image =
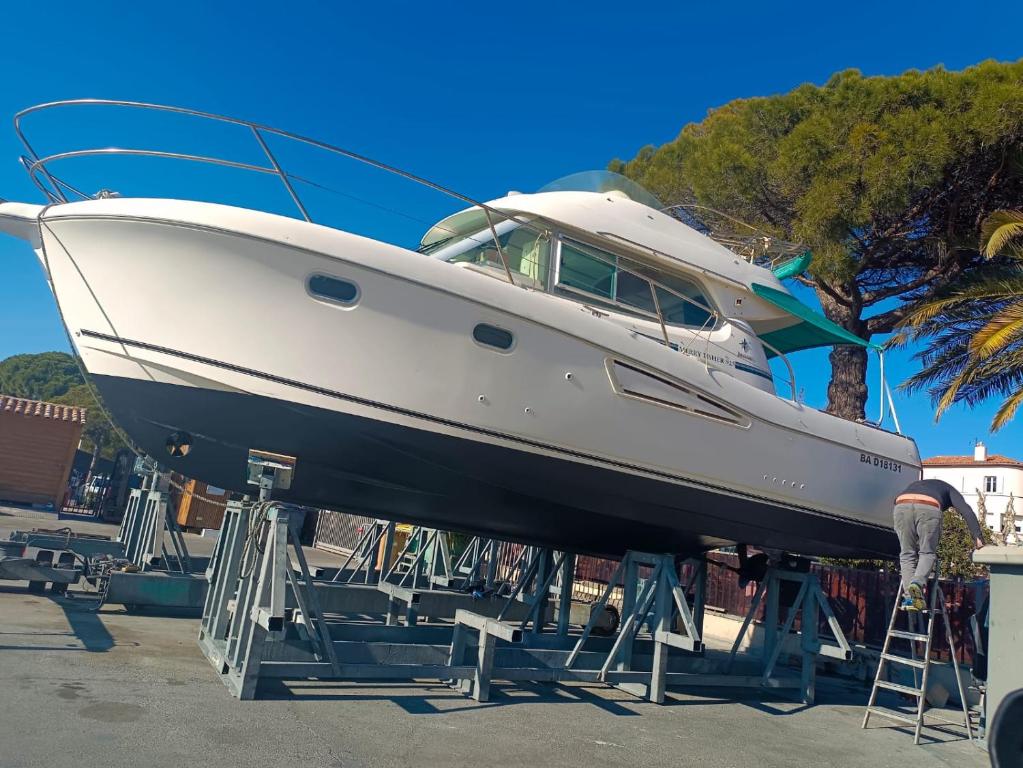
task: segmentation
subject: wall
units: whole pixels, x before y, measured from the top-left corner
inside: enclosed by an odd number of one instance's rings
[[[58,509],[62,507],[73,459],[84,425],[84,409],[21,399],[0,395],[0,499],[17,503],[36,504],[52,504]]]
[[[923,477],[944,480],[962,492],[965,499],[976,512],[978,501],[976,489],[984,490],[984,476],[994,476],[998,478],[998,490],[994,493],[985,493],[987,516],[986,524],[997,532],[1001,529],[1001,516],[1005,512],[1010,492],[1014,497],[1014,508],[1017,518],[1017,532],[1023,533],[1023,467],[986,465],[960,467],[944,466],[923,466]]]

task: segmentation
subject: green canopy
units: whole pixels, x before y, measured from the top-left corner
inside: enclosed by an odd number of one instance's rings
[[[760,335],[761,339],[782,353],[823,346],[850,344],[878,349],[876,345],[871,344],[821,315],[789,294],[771,287],[753,283],[751,288],[755,294],[802,321],[795,325]],[[770,349],[765,349],[768,357],[772,357],[777,354]]]
[[[780,280],[785,279],[799,275],[806,271],[812,261],[813,257],[811,251],[806,251],[784,262],[772,269],[773,274]]]

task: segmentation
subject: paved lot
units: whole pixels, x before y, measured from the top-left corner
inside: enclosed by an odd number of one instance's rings
[[[0,582],[0,768],[28,768],[61,764],[146,767],[304,765],[312,768],[340,766],[647,766],[862,766],[866,768],[954,765],[958,768],[988,765],[987,756],[953,732],[919,748],[905,731],[886,726],[863,732],[858,728],[867,691],[858,685],[822,679],[818,687],[819,704],[813,708],[761,697],[737,701],[722,695],[673,695],[670,705],[655,706],[602,686],[497,686],[492,702],[479,705],[440,685],[301,683],[270,690],[257,702],[236,702],[218,680],[196,647],[197,619],[127,613],[115,606],[93,614],[84,602],[29,594],[18,582]],[[0,507],[0,538],[13,528],[58,527],[52,515]],[[194,536],[189,546],[212,545]]]

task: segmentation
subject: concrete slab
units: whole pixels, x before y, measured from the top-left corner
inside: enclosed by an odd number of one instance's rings
[[[917,748],[906,730],[881,726],[864,732],[858,729],[869,690],[861,685],[821,678],[818,684],[818,705],[812,708],[763,696],[736,699],[737,691],[693,695],[671,694],[665,707],[637,701],[620,691],[583,683],[563,686],[494,684],[492,702],[480,705],[444,686],[372,683],[327,684],[314,681],[270,686],[259,701],[239,702],[231,698],[197,648],[197,619],[128,613],[115,606],[93,614],[83,602],[26,593],[17,582],[0,584],[0,768],[32,768],[66,763],[159,768],[199,763],[208,766],[429,766],[652,766],[747,766],[788,768],[836,766],[872,768],[946,765],[969,768],[988,765],[987,755],[962,739],[955,730]],[[0,526],[9,525],[10,517],[0,516]]]

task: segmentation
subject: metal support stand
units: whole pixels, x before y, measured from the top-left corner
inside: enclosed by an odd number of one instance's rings
[[[762,670],[759,686],[775,688],[799,688],[801,701],[812,705],[815,696],[816,660],[819,655],[848,661],[852,659],[852,650],[835,616],[815,574],[809,570],[809,562],[798,558],[792,558],[768,569],[766,578],[760,582],[750,608],[732,647],[726,672],[730,672],[737,653],[766,595],[765,616],[762,628]],[[801,672],[799,679],[779,677],[775,674],[781,657],[793,633],[796,617],[800,616],[800,631],[796,634],[799,644],[797,649],[788,649],[799,657]],[[822,611],[835,638],[835,644],[821,641],[818,631]]]
[[[184,574],[192,572],[192,563],[182,531],[175,518],[169,503],[169,477],[155,471],[146,481],[143,488],[132,490],[119,531],[118,540],[123,546],[123,556],[142,571],[151,570],[155,565]],[[173,554],[168,551],[167,544],[168,537]]]
[[[333,642],[322,612],[300,541],[300,525],[296,523],[292,508],[263,501],[252,512],[246,527],[246,512],[232,510],[231,519],[212,567],[211,580],[200,633],[200,646],[214,665],[219,669],[226,685],[240,699],[254,698],[262,664],[269,645],[285,641],[289,627],[304,627],[303,639],[311,645],[315,661],[328,664],[334,677],[341,673]],[[227,591],[234,577],[240,577],[238,590],[232,604]],[[298,566],[297,574],[291,557]],[[293,606],[286,598],[293,597]]]
[[[813,701],[814,663],[819,654],[852,656],[813,573],[773,568],[760,588],[730,660],[763,600],[774,623],[768,625],[760,675],[707,674],[718,669],[705,655],[701,635],[706,562],[695,561],[681,580],[678,563],[673,555],[627,552],[595,605],[571,602],[575,554],[525,546],[512,570],[520,575],[507,596],[440,589],[429,576],[440,574],[423,564],[442,536],[426,529],[417,533],[419,545],[397,557],[409,566],[402,572],[393,564],[377,584],[312,580],[303,558],[290,508],[265,501],[251,510],[233,507],[228,513],[209,573],[211,583],[198,642],[235,696],[252,699],[260,679],[431,679],[447,681],[479,701],[487,701],[492,680],[547,682],[604,682],[660,704],[670,686],[798,687],[806,701]],[[447,574],[457,583],[476,585],[481,577],[496,583],[494,541],[473,541]],[[385,523],[368,532],[351,559],[357,567],[341,569],[347,579],[366,572],[389,528]],[[775,673],[798,614],[802,616],[799,651],[803,664],[803,677],[783,678]],[[594,634],[618,585],[624,598],[617,634],[604,638]],[[817,635],[817,617],[824,610],[840,643],[833,654]]]
[[[206,593],[206,579],[198,574],[207,567],[207,559],[194,557],[189,553],[186,541],[169,502],[169,474],[153,472],[143,479],[143,488],[131,490],[117,538],[122,551],[111,560],[97,561],[97,583],[100,593],[100,606],[107,603],[121,604],[131,607],[156,607],[195,610],[202,607]]]
[[[300,545],[295,508],[264,500],[251,507],[230,505],[208,573],[210,581],[199,637],[199,646],[232,692],[241,699],[253,699],[260,679],[342,679],[385,678],[397,679],[474,677],[475,666],[450,667],[448,657],[453,625],[420,624],[419,615],[452,620],[460,610],[469,609],[493,624],[491,635],[504,636],[495,618],[507,601],[475,598],[470,594],[433,589],[419,590],[386,581],[373,585],[313,580]],[[525,619],[531,606],[515,602],[508,615],[515,620]],[[379,541],[387,534],[378,529],[370,537]],[[381,617],[381,623],[367,624],[366,616]],[[341,620],[348,615],[359,616],[356,623]],[[405,626],[398,626],[398,618],[404,612]]]
[[[371,527],[367,527],[349,555],[330,580],[336,583],[353,583],[372,584],[380,580],[381,574],[389,573],[391,566],[391,554],[393,549],[395,534],[395,523],[390,521],[376,520]]]
[[[625,690],[642,696],[644,692],[654,703],[663,703],[667,684],[668,652],[671,647],[691,652],[701,652],[704,644],[676,572],[675,558],[670,555],[655,555],[630,551],[626,553],[596,605],[599,609],[605,606],[619,580],[623,577],[622,619],[618,634],[599,671],[598,679],[605,682],[613,682],[612,666],[619,673],[632,672],[633,653],[639,631],[647,624],[653,643],[652,669],[644,675],[649,679],[637,683],[631,682],[636,676],[628,676],[630,682],[617,683]],[[566,670],[573,667],[593,629],[598,614],[595,610],[565,662]],[[675,610],[683,633],[673,631]],[[650,569],[648,576],[640,577],[640,568]]]
[[[37,560],[59,553],[60,563],[73,563],[77,557],[80,563],[75,572],[97,587],[99,598],[97,609],[108,602],[132,606],[151,606],[195,609],[201,607],[205,594],[205,579],[193,575],[194,570],[205,567],[205,559],[190,556],[183,534],[174,517],[168,501],[168,477],[152,472],[144,481],[144,487],[131,491],[116,539],[72,532],[68,529],[54,530],[14,531],[4,547],[5,551],[16,549],[15,554],[22,554],[27,547],[38,548]]]
[[[477,536],[472,538],[467,546],[455,563],[452,569],[456,582],[454,586],[459,589],[466,589],[473,585],[479,585],[485,593],[492,591],[495,586],[497,566],[497,559],[500,542],[495,539]]]

